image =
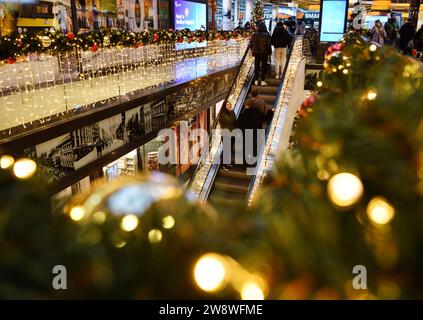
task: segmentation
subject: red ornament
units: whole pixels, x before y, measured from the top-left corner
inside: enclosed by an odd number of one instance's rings
[[[183,37],[179,37],[178,39],[178,43],[180,43],[184,42],[184,38]]]
[[[342,43],[337,43],[333,45],[328,48],[325,54],[325,56],[327,56],[332,53],[334,52],[341,51],[344,47],[345,45]]]
[[[412,49],[411,52],[412,56],[416,56],[417,54],[417,50],[416,49]]]
[[[90,49],[91,52],[95,52],[98,51],[98,45],[97,44],[93,44],[93,45]]]
[[[308,114],[308,113],[316,101],[318,97],[317,95],[312,95],[308,97],[307,97],[301,105],[299,109],[298,108],[298,113],[301,118],[306,118]]]
[[[16,58],[14,57],[9,57],[7,60],[7,64],[12,64],[16,63]]]
[[[71,41],[72,40],[75,38],[75,34],[71,32],[68,32],[66,35],[67,39]]]
[[[139,42],[137,42],[134,44],[134,48],[139,48],[142,44]]]
[[[202,35],[201,37],[201,41],[205,41],[206,38],[205,35]]]
[[[159,40],[159,36],[158,33],[154,33],[153,36],[153,41],[158,41]]]

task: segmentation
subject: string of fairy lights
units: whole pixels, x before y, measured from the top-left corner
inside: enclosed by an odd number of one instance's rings
[[[98,48],[95,52],[88,50],[64,51],[53,55],[49,53],[32,53],[24,59],[12,64],[4,64],[0,66],[0,109],[3,115],[0,121],[0,130],[9,129],[9,135],[13,134],[13,127],[30,125],[35,121],[43,124],[70,113],[117,101],[126,101],[141,90],[149,89],[154,90],[157,86],[181,80],[194,78],[215,70],[235,65],[241,60],[243,51],[248,42],[247,38],[238,37],[229,40],[215,39],[202,43],[192,43],[187,48],[185,43],[162,42],[135,47],[113,46]]]

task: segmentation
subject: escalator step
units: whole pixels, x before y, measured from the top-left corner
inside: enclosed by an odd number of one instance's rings
[[[266,94],[272,94],[276,95],[278,90],[278,86],[257,86],[253,85],[252,88],[253,89],[258,89],[259,95]]]
[[[236,170],[227,171],[220,169],[218,173],[220,175],[224,177],[227,177],[237,179],[241,179],[248,180],[248,182],[251,178],[252,177],[248,175],[244,172],[246,171],[234,171]]]
[[[266,78],[265,81],[269,86],[279,86],[281,80],[278,79]]]
[[[276,97],[275,95],[265,94],[263,94],[259,96],[266,102],[270,102],[273,103]]]
[[[209,202],[213,205],[221,207],[240,208],[240,209],[245,207],[245,200],[238,200],[226,197],[222,197],[213,195],[211,195],[209,199]]]
[[[217,181],[215,182],[214,187],[215,189],[220,190],[239,193],[246,194],[247,194],[248,190],[248,185],[243,185],[237,184],[237,182],[235,179],[233,184]]]

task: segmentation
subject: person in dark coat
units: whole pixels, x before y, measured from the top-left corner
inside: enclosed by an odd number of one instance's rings
[[[222,108],[221,113],[219,117],[219,123],[222,129],[227,129],[231,131],[237,128],[237,123],[236,116],[234,112],[234,109],[232,105],[229,101],[226,101],[225,106]]]
[[[417,51],[422,52],[423,50],[423,24],[422,24],[417,32],[415,36],[415,46]]]
[[[226,101],[225,105],[223,107],[219,116],[219,122],[221,129],[226,129],[230,131],[234,130],[238,128],[236,116],[234,112],[234,108],[230,102]],[[224,153],[222,150],[221,157],[221,161],[223,170],[227,171],[230,170],[231,164],[223,164],[224,156],[223,158]],[[235,142],[233,137],[231,135],[231,158],[234,145]],[[222,131],[222,143],[223,147],[224,139],[224,134]],[[227,152],[227,150],[223,149],[224,150]]]
[[[399,42],[400,44],[400,48],[404,54],[409,55],[411,55],[411,51],[412,47],[408,44],[413,40],[415,33],[415,29],[413,25],[412,24],[410,19],[408,19],[406,23],[402,25],[399,31],[400,38]]]
[[[247,162],[247,159],[252,159],[257,156],[258,142],[257,144],[258,131],[263,129],[263,124],[265,121],[265,115],[262,111],[255,107],[246,105],[244,109],[239,116],[238,121],[239,126],[243,132],[244,142],[244,163],[247,166],[256,166],[251,160]],[[250,135],[252,132],[253,142],[251,139],[247,139],[247,131],[251,130]],[[253,143],[252,147],[247,148],[247,143]]]
[[[395,13],[391,13],[390,17],[385,24],[384,27],[386,34],[387,40],[386,38],[385,44],[391,45],[395,45],[398,38],[398,33],[399,27],[398,22],[396,18],[396,14]]]
[[[266,25],[262,22],[258,24],[258,28],[257,32],[252,35],[250,42],[250,47],[252,51],[252,54],[255,58],[255,84],[259,85],[260,72],[261,74],[261,85],[266,86],[265,78],[267,70],[267,64],[269,57],[272,53],[271,44],[271,37],[267,30]]]
[[[289,33],[285,28],[282,22],[279,21],[276,25],[271,37],[271,44],[274,48],[275,70],[276,75],[275,78],[280,79],[285,66],[286,60],[286,50],[292,41],[292,37]]]

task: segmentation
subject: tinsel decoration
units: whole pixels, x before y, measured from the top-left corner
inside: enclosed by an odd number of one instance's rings
[[[187,29],[174,31],[173,29],[165,30],[145,31],[136,33],[124,30],[114,29],[105,29],[100,31],[91,31],[75,35],[70,32],[66,33],[58,32],[52,33],[48,31],[43,31],[36,33],[21,33],[17,32],[9,35],[0,37],[0,61],[6,61],[10,58],[23,58],[33,53],[47,53],[51,55],[56,55],[68,52],[77,49],[87,51],[92,49],[95,44],[98,48],[113,47],[134,47],[151,44],[191,42],[195,41],[199,42],[226,39],[226,40],[244,38],[249,36],[249,32],[243,31],[239,32],[225,31],[205,31],[201,30],[191,31]]]

